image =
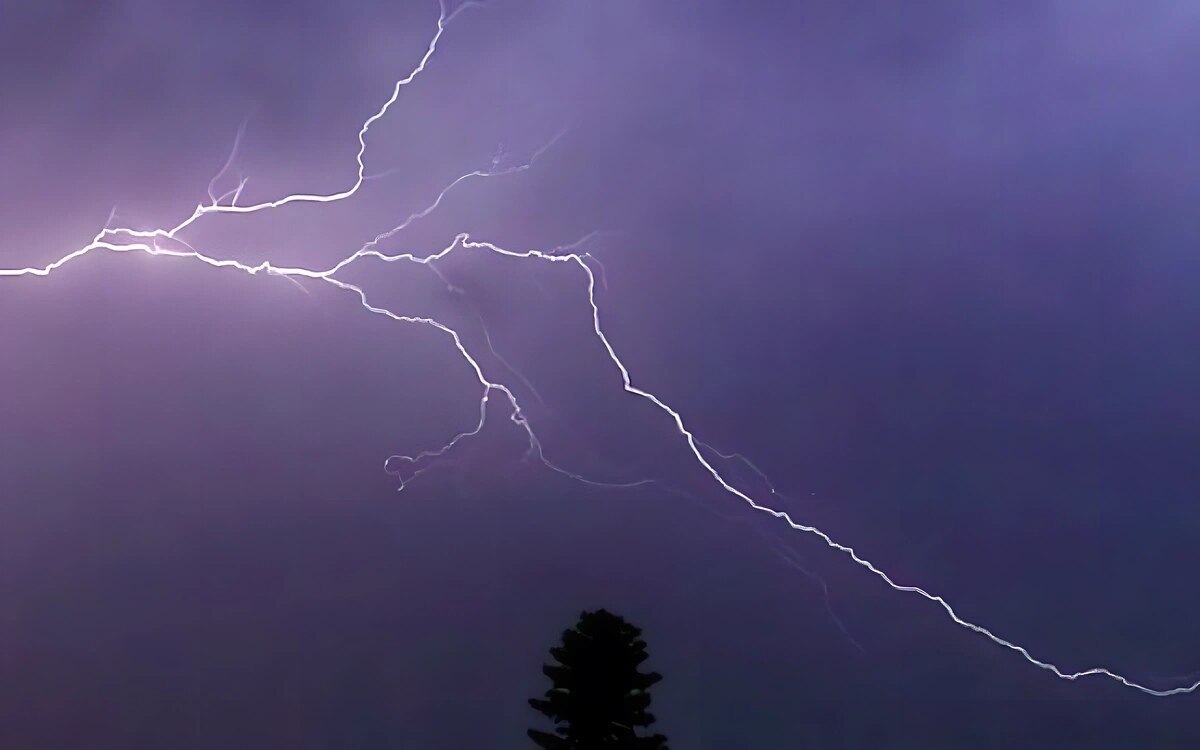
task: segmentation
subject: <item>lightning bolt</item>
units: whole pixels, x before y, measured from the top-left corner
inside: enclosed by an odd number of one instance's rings
[[[317,280],[354,296],[365,311],[402,323],[429,326],[445,335],[474,374],[482,390],[478,421],[438,448],[413,455],[389,456],[384,468],[399,477],[403,466],[411,467],[407,480],[400,479],[400,488],[428,468],[430,461],[451,452],[460,442],[478,434],[485,428],[490,399],[498,394],[509,406],[509,420],[521,429],[529,442],[528,456],[536,457],[544,466],[575,481],[603,487],[629,488],[657,483],[653,478],[620,483],[596,481],[551,462],[513,391],[502,383],[489,380],[478,360],[469,352],[459,332],[433,318],[398,314],[372,303],[362,288],[334,276],[360,259],[369,257],[385,262],[407,262],[427,266],[437,274],[435,263],[457,250],[476,250],[521,260],[574,265],[582,273],[592,320],[592,332],[618,372],[624,391],[653,405],[671,420],[696,462],[722,490],[755,510],[785,522],[791,529],[814,536],[830,548],[841,553],[898,592],[914,594],[940,607],[953,623],[1023,657],[1030,664],[1069,682],[1092,676],[1103,677],[1146,694],[1159,697],[1190,693],[1200,688],[1200,680],[1168,689],[1154,689],[1101,666],[1072,672],[1033,656],[1026,648],[960,616],[947,600],[918,586],[899,583],[852,547],[837,541],[817,527],[798,522],[787,512],[762,504],[727,480],[705,453],[745,464],[765,482],[770,495],[780,495],[757,467],[741,454],[722,454],[696,438],[680,413],[651,392],[637,385],[603,329],[596,291],[598,262],[590,253],[577,250],[587,240],[548,250],[511,250],[461,234],[442,250],[423,256],[410,253],[387,255],[378,249],[379,244],[436,210],[446,195],[463,181],[497,177],[527,170],[562,134],[554,138],[524,163],[502,169],[495,158],[490,167],[463,174],[443,189],[432,202],[327,269],[277,266],[268,261],[253,265],[207,255],[188,244],[180,235],[206,216],[217,214],[253,214],[295,203],[334,203],[354,198],[366,180],[379,176],[366,174],[367,135],[372,125],[386,115],[404,89],[426,69],[449,23],[463,10],[482,3],[470,0],[450,12],[442,0],[435,30],[420,60],[406,76],[398,80],[383,105],[364,121],[357,134],[356,178],[347,189],[329,194],[297,193],[250,205],[237,205],[247,179],[241,177],[237,187],[217,197],[214,185],[231,167],[242,133],[241,128],[229,157],[207,187],[208,203],[198,204],[189,216],[172,227],[147,230],[110,226],[116,211],[88,243],[41,267],[0,268],[0,277],[47,277],[67,264],[94,252],[135,253],[178,258],[253,275],[264,273],[296,282]]]

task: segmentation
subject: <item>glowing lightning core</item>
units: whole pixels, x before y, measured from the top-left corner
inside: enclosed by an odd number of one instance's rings
[[[218,268],[233,268],[252,275],[264,272],[291,280],[306,279],[324,282],[356,296],[363,309],[399,322],[429,325],[448,336],[483,388],[479,419],[474,427],[458,434],[440,448],[411,456],[392,456],[387,464],[410,463],[414,469],[409,479],[420,473],[423,460],[448,453],[461,441],[483,430],[492,393],[502,394],[511,408],[510,419],[528,436],[529,452],[551,469],[580,482],[609,487],[630,487],[647,484],[655,480],[641,480],[621,484],[591,480],[550,462],[511,388],[488,379],[455,330],[433,318],[401,315],[372,304],[361,287],[335,278],[337,273],[360,258],[371,257],[387,262],[404,261],[430,266],[458,248],[475,249],[513,258],[573,264],[584,273],[594,333],[619,373],[624,390],[653,404],[670,418],[697,462],[723,490],[755,509],[781,520],[793,529],[816,536],[829,547],[843,553],[897,591],[916,594],[941,607],[953,622],[1021,655],[1027,662],[1067,681],[1099,675],[1150,695],[1165,696],[1195,692],[1200,686],[1200,681],[1167,689],[1153,689],[1100,666],[1071,673],[1033,656],[1027,649],[959,616],[946,600],[919,587],[899,583],[847,545],[835,541],[821,529],[797,522],[786,512],[761,504],[730,483],[704,454],[703,448],[724,458],[740,460],[765,480],[772,495],[778,494],[758,469],[740,454],[720,454],[693,436],[680,413],[652,393],[634,385],[629,372],[602,329],[595,289],[594,260],[589,253],[576,251],[579,243],[550,250],[512,251],[459,233],[448,247],[425,257],[411,254],[386,255],[377,249],[378,244],[435,210],[449,191],[463,181],[477,177],[494,177],[528,169],[553,140],[522,165],[500,169],[496,159],[490,168],[463,174],[440,192],[433,202],[326,270],[276,266],[267,261],[254,265],[207,256],[186,243],[179,234],[208,214],[250,214],[294,203],[330,203],[353,198],[368,177],[365,170],[366,137],[372,124],[384,117],[403,89],[422,72],[433,55],[449,21],[466,8],[479,3],[472,0],[449,13],[441,0],[436,30],[421,58],[409,74],[395,83],[390,98],[358,129],[357,174],[350,188],[331,194],[296,193],[271,201],[242,206],[236,204],[246,183],[243,177],[236,188],[220,196],[213,196],[213,183],[229,168],[233,154],[208,186],[209,204],[199,204],[190,216],[169,229],[140,230],[108,226],[112,217],[89,243],[44,266],[6,269],[0,267],[0,277],[46,276],[70,262],[97,250],[118,253],[133,252],[190,259]]]

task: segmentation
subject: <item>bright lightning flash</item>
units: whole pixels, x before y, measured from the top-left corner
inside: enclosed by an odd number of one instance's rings
[[[140,230],[106,225],[85,245],[42,267],[0,268],[0,277],[48,276],[70,262],[96,251],[119,253],[134,252],[187,259],[215,267],[235,269],[252,275],[265,272],[297,282],[305,279],[327,283],[355,296],[364,310],[399,322],[431,326],[446,335],[475,375],[483,391],[476,426],[456,435],[441,447],[411,456],[390,456],[386,467],[408,464],[413,468],[408,481],[420,474],[428,459],[446,454],[461,441],[483,431],[490,397],[499,393],[511,407],[510,419],[527,435],[530,456],[536,456],[545,466],[574,480],[604,487],[631,487],[654,483],[649,479],[623,483],[599,482],[569,471],[548,459],[514,392],[507,385],[490,380],[455,330],[433,318],[401,315],[371,303],[362,288],[336,278],[336,274],[362,257],[370,257],[387,262],[403,261],[427,266],[437,272],[433,264],[459,248],[480,250],[513,258],[574,265],[583,272],[592,316],[592,331],[619,372],[624,391],[650,402],[670,418],[696,461],[723,490],[758,511],[780,519],[793,529],[816,536],[829,547],[842,553],[897,591],[915,594],[941,607],[955,624],[979,634],[1000,646],[1020,654],[1027,662],[1067,681],[1099,675],[1154,697],[1196,692],[1200,681],[1167,689],[1155,689],[1136,682],[1106,668],[1097,667],[1071,672],[1034,657],[1027,649],[959,616],[946,600],[919,587],[898,583],[851,547],[838,542],[818,528],[795,521],[787,512],[764,505],[730,483],[705,455],[703,448],[723,458],[740,460],[766,481],[770,494],[779,495],[759,469],[739,454],[720,454],[694,436],[679,413],[654,394],[633,384],[630,374],[601,327],[594,267],[604,270],[589,253],[577,251],[582,241],[550,250],[512,251],[459,233],[450,245],[426,257],[410,254],[386,255],[376,246],[436,210],[447,193],[462,182],[474,178],[494,177],[530,169],[537,157],[554,143],[557,137],[521,165],[500,169],[496,158],[489,169],[465,173],[441,191],[431,203],[326,270],[278,266],[267,261],[254,266],[202,254],[179,235],[206,216],[214,214],[252,214],[294,203],[330,203],[352,199],[369,177],[365,168],[366,137],[371,126],[386,115],[404,88],[422,72],[434,54],[449,22],[464,9],[479,3],[471,1],[448,13],[443,0],[439,0],[440,12],[435,31],[422,57],[409,74],[395,83],[390,98],[358,129],[357,176],[350,188],[331,194],[294,193],[271,201],[242,206],[236,205],[247,180],[241,178],[237,187],[219,196],[213,196],[213,184],[231,165],[234,153],[208,186],[209,203],[198,205],[190,216],[169,229]]]

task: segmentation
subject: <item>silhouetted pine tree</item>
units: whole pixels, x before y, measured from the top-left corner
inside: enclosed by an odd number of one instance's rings
[[[527,734],[538,746],[547,750],[668,750],[664,735],[638,736],[636,729],[651,725],[656,719],[647,709],[651,701],[648,688],[662,679],[658,673],[640,673],[638,667],[647,657],[645,642],[639,639],[640,630],[618,616],[601,609],[594,612],[583,612],[574,628],[564,631],[561,646],[549,650],[556,663],[544,666],[543,671],[554,683],[542,699],[530,699],[530,705],[559,725],[553,734],[532,729]]]

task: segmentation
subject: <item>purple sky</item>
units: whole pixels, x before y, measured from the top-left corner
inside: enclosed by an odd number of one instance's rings
[[[1157,689],[1200,677],[1200,610],[1188,579],[1198,569],[1200,408],[1198,216],[1200,9],[1186,2],[764,4],[617,0],[495,0],[456,17],[427,68],[368,135],[368,181],[352,201],[203,219],[185,238],[212,257],[325,268],[427,204],[456,176],[491,165],[515,166],[567,129],[527,172],[462,183],[433,214],[384,244],[385,252],[434,253],[461,232],[516,250],[555,247],[600,230],[587,249],[604,265],[603,323],[635,381],[680,410],[701,439],[752,458],[786,498],[734,465],[728,476],[749,493],[852,546],[898,580],[944,595],[960,613],[1069,671],[1102,665]],[[1098,677],[1067,683],[951,622],[934,603],[894,591],[841,554],[738,501],[698,470],[666,415],[630,395],[593,334],[582,270],[462,251],[438,265],[454,292],[425,267],[362,260],[343,274],[383,306],[456,326],[491,378],[513,385],[553,462],[607,482],[654,478],[659,486],[626,491],[585,487],[522,458],[527,444],[497,402],[488,428],[397,494],[383,459],[436,447],[477,419],[479,384],[443,334],[373,316],[329,285],[214,269],[183,259],[94,253],[44,277],[0,278],[0,747],[526,748],[545,652],[581,609],[608,606],[644,628],[654,668],[664,674],[653,705],[672,747],[1132,747],[1198,738],[1193,695],[1154,699]],[[63,1],[0,5],[0,268],[42,266],[90,240],[116,206],[116,224],[146,229],[178,223],[198,204],[244,123],[245,135],[220,192],[249,177],[242,204],[352,185],[357,131],[422,55],[437,18],[436,2]],[[487,351],[481,320],[518,377]]]

